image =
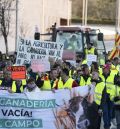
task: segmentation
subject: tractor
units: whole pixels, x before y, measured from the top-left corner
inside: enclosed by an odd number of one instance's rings
[[[98,60],[99,64],[103,65],[105,60],[106,60],[106,50],[103,37],[104,39],[103,33],[101,33],[99,29],[93,29],[88,27],[76,26],[63,26],[56,28],[56,24],[54,24],[51,29],[52,30],[51,33],[44,34],[40,34],[42,37],[42,35],[46,36],[50,35],[52,37],[48,40],[55,42],[63,42],[64,44],[63,59],[66,60],[74,60],[77,54],[81,53],[85,53],[86,43],[90,43],[92,42],[94,47],[97,49],[98,56]],[[101,61],[102,59],[102,63]]]

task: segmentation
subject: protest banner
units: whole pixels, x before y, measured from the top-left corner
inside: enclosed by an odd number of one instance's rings
[[[35,59],[37,60],[32,60],[31,63],[31,68],[33,72],[43,72],[50,71],[50,62],[49,61],[44,59],[42,60],[41,60]]]
[[[54,94],[52,91],[42,91],[35,93],[25,93],[17,94],[13,93],[13,94],[1,92],[0,97],[0,129],[6,129],[10,128],[14,129],[18,128],[23,129],[27,128],[31,129],[35,128],[36,129],[81,129],[86,128],[88,127],[90,123],[86,113],[87,113],[88,102],[85,98],[89,93],[89,86],[83,86],[85,87],[80,87],[74,88],[70,90],[68,89],[56,90]],[[74,107],[78,107],[76,108],[74,110]]]
[[[63,53],[63,59],[68,60],[75,60],[76,58],[76,52],[72,50],[64,50]]]
[[[92,54],[88,54],[87,57],[87,61],[90,62],[97,62],[97,56]]]
[[[26,79],[26,67],[24,66],[8,66],[7,69],[9,71],[11,71],[11,76],[13,80],[20,79]]]
[[[47,58],[52,57],[56,59],[62,59],[63,50],[64,46],[63,43],[50,42],[46,41],[33,40],[20,38],[18,44],[17,56],[16,65],[30,64],[32,59],[49,59]]]

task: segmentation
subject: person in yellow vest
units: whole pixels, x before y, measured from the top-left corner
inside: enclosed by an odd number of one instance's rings
[[[114,102],[115,108],[115,114],[117,126],[117,129],[120,129],[120,75],[117,75],[115,79],[115,85],[112,90],[111,95],[110,93],[111,97],[110,95],[112,101]]]
[[[54,88],[59,84],[63,84],[61,77],[62,67],[62,66],[58,64],[55,64],[54,66],[55,67],[53,68],[57,70],[57,74],[58,74],[57,78],[55,82],[55,84],[53,88]],[[71,74],[70,75],[70,70],[69,73],[69,78]]]
[[[114,106],[112,101],[110,99],[110,95],[112,92],[112,87],[114,86],[115,82],[115,77],[116,75],[110,71],[110,66],[109,64],[105,64],[103,67],[103,72],[100,76],[102,80],[105,84],[104,99],[104,104],[102,104],[103,114],[104,128],[106,129],[110,129],[111,124],[111,120],[113,119]]]
[[[76,63],[78,67],[79,67],[84,64],[87,64],[87,59],[86,61],[84,53],[79,53],[76,57]]]
[[[102,74],[102,69],[98,64],[97,62],[92,62],[90,69],[90,73],[91,73],[95,71],[99,73],[100,74]]]
[[[78,86],[77,82],[73,79],[69,77],[69,70],[67,68],[63,68],[65,69],[62,69],[61,76],[61,80],[59,80],[55,88],[56,89],[64,89],[65,88],[70,89],[74,87],[77,87]]]
[[[89,54],[98,55],[96,48],[94,47],[92,42],[88,43],[87,44],[87,48],[85,50],[85,54],[88,55]]]
[[[23,93],[29,93],[33,92],[36,93],[40,93],[41,91],[38,87],[35,82],[35,79],[33,78],[29,78],[27,81],[26,87],[24,88]]]
[[[95,72],[99,72],[99,67],[97,62],[93,62],[92,62],[91,67],[90,71],[91,69],[90,73]]]
[[[78,80],[80,86],[90,85],[91,83],[91,78],[89,68],[87,64],[83,64],[85,65],[82,65],[82,74],[79,79],[81,80]]]
[[[41,78],[40,76],[37,80],[36,83],[41,90],[49,90],[53,89],[56,85],[58,81],[57,76],[58,78],[58,73],[56,69],[53,68],[50,72],[49,75],[45,75],[45,76]]]
[[[65,60],[64,65],[63,69],[64,68],[67,68],[69,71],[69,77],[72,77],[72,75],[74,71],[71,69],[72,67],[70,63],[71,62],[66,62]]]
[[[93,91],[91,92],[95,92],[93,94],[93,99],[90,99],[94,101],[91,102],[91,104],[88,109],[88,114],[90,122],[90,124],[88,128],[89,129],[100,129],[101,119],[101,115],[102,111],[101,106],[103,98],[103,93],[105,88],[105,84],[104,83],[99,76],[99,73],[97,72],[92,72],[92,76],[91,81],[93,87],[94,85]]]
[[[118,74],[119,70],[120,71],[119,58],[117,57],[116,56],[113,60],[113,62],[111,66],[111,71],[115,73],[116,74]]]
[[[23,92],[26,85],[26,80],[15,80],[14,82],[13,80],[12,87],[12,92],[17,93],[22,93]]]
[[[110,71],[115,74],[117,75],[119,70],[119,69],[118,65],[117,67],[112,64],[112,60],[106,60],[106,64],[110,66]]]

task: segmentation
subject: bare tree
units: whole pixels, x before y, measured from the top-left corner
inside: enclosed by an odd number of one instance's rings
[[[6,53],[8,56],[8,37],[10,28],[11,16],[11,11],[13,8],[13,6],[14,0],[0,0],[0,31],[4,39],[6,49]]]

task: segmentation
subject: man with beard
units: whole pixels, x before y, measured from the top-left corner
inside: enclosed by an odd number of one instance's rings
[[[27,80],[27,84],[23,92],[25,93],[28,92],[40,92],[40,90],[35,83],[35,80],[32,78],[31,78]]]

